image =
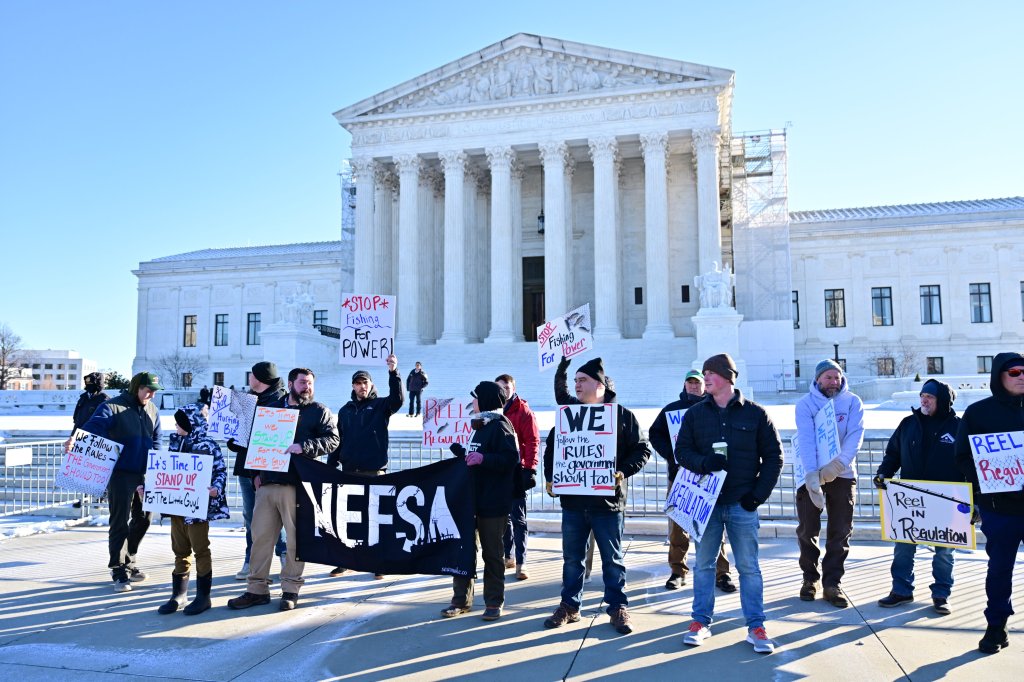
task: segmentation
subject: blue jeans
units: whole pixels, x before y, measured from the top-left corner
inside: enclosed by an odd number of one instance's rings
[[[626,582],[626,571],[623,558],[622,539],[624,528],[624,512],[610,512],[577,511],[562,509],[563,568],[561,601],[576,610],[580,609],[584,584],[585,564],[591,530],[601,556],[604,585],[604,599],[609,615],[620,606],[629,604],[624,591]]]
[[[892,592],[899,595],[912,596],[914,589],[914,559],[918,545],[909,543],[896,543],[891,567],[892,583]],[[930,586],[932,597],[948,599],[953,585],[953,566],[954,560],[953,549],[948,547],[928,547],[935,550],[932,562],[932,574],[935,582]]]
[[[734,564],[739,575],[740,600],[747,628],[763,627],[765,618],[763,603],[763,583],[758,561],[758,538],[759,520],[757,512],[748,512],[737,503],[725,503],[719,502],[712,511],[703,536],[697,546],[694,565],[692,619],[708,626],[712,624],[715,601],[716,564],[722,541],[723,531],[727,531],[734,558]]]
[[[239,476],[239,485],[243,502],[243,516],[246,533],[245,563],[249,563],[250,559],[252,544],[252,536],[251,532],[253,509],[254,509],[256,492],[251,478]],[[275,552],[279,557],[286,553],[286,534],[282,527],[275,549]]]
[[[526,511],[526,497],[512,500],[510,512],[504,533],[504,557],[512,557],[514,552],[516,565],[525,565],[528,537],[528,531]]]
[[[1011,601],[1013,572],[1019,547],[1024,541],[1024,516],[1004,514],[981,508],[982,530],[986,537],[986,552],[989,558],[985,583],[987,600],[987,607],[984,614],[988,623],[1004,627],[1009,617],[1014,614]]]

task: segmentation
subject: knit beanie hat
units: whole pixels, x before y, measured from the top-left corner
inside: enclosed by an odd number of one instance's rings
[[[373,383],[372,377],[368,371],[362,370],[358,370],[353,374],[351,383],[356,383],[364,381],[368,382]]]
[[[493,411],[501,409],[507,401],[504,391],[498,383],[491,381],[481,381],[471,393],[471,396],[477,399],[479,410],[482,412]]]
[[[837,370],[842,376],[843,371],[840,365],[832,359],[824,359],[816,365],[815,372],[815,383],[823,373],[830,370]]]
[[[738,371],[734,361],[728,353],[722,353],[710,357],[705,361],[702,368],[702,372],[711,371],[734,384],[738,375]]]
[[[583,373],[586,375],[607,386],[606,376],[604,371],[602,358],[597,357],[583,364],[577,371],[579,373]]]
[[[278,370],[275,363],[268,361],[263,361],[257,363],[252,366],[251,371],[254,377],[259,381],[264,384],[270,385],[279,379]]]
[[[173,416],[176,423],[179,427],[187,433],[191,433],[194,428],[187,414],[183,410],[179,409],[175,411]]]

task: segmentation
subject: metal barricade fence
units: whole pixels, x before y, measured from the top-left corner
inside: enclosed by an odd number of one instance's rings
[[[3,460],[3,480],[0,489],[0,516],[31,513],[71,504],[82,497],[80,493],[55,488],[53,484],[56,472],[63,459],[63,440],[47,440],[6,445],[0,444],[0,456]],[[643,470],[628,480],[627,515],[639,517],[662,515],[668,487],[667,465],[659,455],[653,454]],[[877,520],[879,515],[877,496],[871,478],[882,460],[887,439],[865,439],[857,458],[858,485],[856,489],[854,518],[863,521]],[[395,471],[415,468],[453,456],[445,449],[422,448],[419,438],[392,438],[389,447],[389,470]],[[795,494],[801,482],[794,481],[791,461],[784,464],[779,482],[769,498],[759,509],[762,520],[796,520]],[[527,510],[534,512],[559,512],[558,500],[544,494],[543,476],[538,472],[538,486],[528,493]],[[241,519],[241,497],[237,477],[230,474],[234,457],[224,449],[229,471],[227,489],[228,503],[236,518]],[[7,466],[6,450],[14,448],[32,448],[32,463],[28,465]],[[97,505],[97,499],[81,507],[80,516],[105,513],[105,505]],[[788,461],[792,448],[787,438],[783,443]]]

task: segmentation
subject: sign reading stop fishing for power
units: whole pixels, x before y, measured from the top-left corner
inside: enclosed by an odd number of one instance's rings
[[[558,364],[562,357],[571,358],[592,349],[594,345],[589,303],[562,316],[547,322],[537,328],[538,359],[540,372]]]
[[[726,477],[726,470],[718,471],[704,475],[698,474],[681,466],[667,497],[664,511],[667,516],[683,529],[696,541],[700,541],[706,528],[710,515],[714,508]]]
[[[555,432],[554,462],[552,476],[552,491],[556,494],[611,496],[615,494],[617,411],[615,404],[563,405],[558,411]]]
[[[77,428],[73,434],[71,450],[65,454],[64,460],[56,474],[54,482],[55,486],[68,490],[99,496],[104,493],[122,448],[121,444],[81,430]]]
[[[341,364],[366,366],[386,365],[386,358],[394,352],[395,314],[395,296],[343,294],[342,298],[339,349],[339,360]]]
[[[882,540],[955,548],[975,549],[975,531],[970,521],[973,502],[971,484],[962,482],[943,482],[900,479],[886,479],[887,487],[879,490]]]
[[[274,471],[283,472],[288,471],[292,455],[286,451],[294,441],[297,425],[299,410],[260,406],[256,410],[244,468],[260,471]]]
[[[209,490],[212,477],[213,455],[165,451],[149,451],[143,497],[143,507],[145,511],[189,518],[207,518],[210,498]]]
[[[987,494],[1019,491],[1024,489],[1024,431],[1015,431],[986,434],[970,434],[968,438],[974,460],[981,492]]]

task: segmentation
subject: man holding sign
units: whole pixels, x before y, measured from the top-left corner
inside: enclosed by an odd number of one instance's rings
[[[860,398],[849,390],[841,366],[831,359],[824,359],[816,366],[815,377],[808,394],[797,403],[795,413],[799,446],[797,454],[806,473],[804,483],[797,489],[796,502],[798,518],[797,536],[800,552],[799,564],[803,574],[803,583],[799,593],[801,600],[812,601],[816,598],[819,578],[823,585],[823,598],[838,609],[849,605],[839,585],[845,571],[845,560],[849,553],[849,541],[852,531],[856,477],[854,460],[864,438],[863,406]],[[815,419],[822,410],[834,406],[835,425],[826,436],[832,455],[828,462],[820,463],[818,451],[822,448]],[[827,512],[826,549],[819,571],[821,516],[823,510]]]
[[[883,459],[872,481],[880,489],[887,489],[886,480],[901,471],[901,478],[925,481],[941,481],[960,482],[965,479],[954,461],[954,443],[960,419],[952,408],[956,393],[949,385],[930,378],[922,387],[920,394],[920,410],[912,409],[912,414],[901,422],[888,441]],[[878,601],[879,606],[890,608],[913,601],[914,577],[914,560],[917,544],[906,542],[896,542],[891,569],[892,587],[889,595]],[[941,615],[949,615],[948,600],[952,590],[954,556],[952,547],[935,546],[932,564],[934,583],[930,586],[934,610]]]
[[[748,631],[746,639],[758,653],[772,653],[775,645],[768,637],[764,628],[763,583],[758,560],[758,508],[770,495],[778,481],[782,466],[781,442],[776,428],[763,408],[745,398],[733,385],[738,374],[734,360],[727,354],[719,354],[707,359],[702,368],[709,398],[690,408],[681,426],[675,449],[676,460],[682,466],[697,474],[727,471],[726,477],[697,547],[694,569],[694,591],[691,623],[683,639],[684,645],[699,646],[710,636],[715,604],[715,564],[724,532],[728,532],[739,576],[741,606]]]
[[[256,492],[252,532],[253,541],[247,590],[239,597],[229,600],[228,606],[234,610],[270,603],[268,578],[275,544],[283,526],[287,537],[287,561],[283,564],[280,576],[283,592],[279,610],[293,610],[297,604],[299,591],[303,582],[304,563],[296,556],[296,487],[301,482],[290,460],[287,471],[262,470],[254,476],[253,482]],[[298,417],[293,442],[285,451],[290,457],[301,456],[313,459],[330,454],[339,444],[338,430],[333,416],[327,407],[313,400],[315,375],[311,369],[294,367],[288,374],[288,394],[275,406],[298,411]]]
[[[990,386],[993,395],[966,407],[956,438],[956,461],[961,471],[973,485],[986,539],[986,552],[989,558],[986,582],[987,607],[984,611],[988,629],[978,646],[983,653],[996,653],[1009,645],[1006,626],[1009,616],[1014,613],[1011,602],[1013,573],[1017,552],[1024,539],[1024,355],[1016,352],[1003,352],[993,358]]]
[[[588,540],[592,531],[601,556],[604,582],[604,601],[613,626],[621,635],[632,632],[625,591],[626,577],[622,545],[625,514],[625,479],[639,472],[650,457],[650,446],[641,436],[640,428],[634,413],[616,403],[616,394],[610,387],[600,357],[583,364],[575,376],[575,398],[568,393],[566,383],[569,360],[564,357],[558,366],[555,377],[555,398],[559,405],[590,407],[573,409],[566,417],[567,426],[562,445],[550,454],[545,450],[545,479],[548,494],[554,496],[555,459],[560,458],[566,465],[586,457],[591,460],[604,459],[594,455],[598,445],[585,446],[576,442],[591,433],[601,435],[609,429],[600,428],[609,412],[613,415],[615,452],[612,468],[575,471],[565,465],[559,469],[568,474],[559,482],[564,489],[573,489],[571,479],[576,472],[586,479],[576,487],[579,493],[559,494],[562,511],[563,572],[560,605],[544,623],[547,629],[578,622],[583,590]],[[607,482],[603,482],[606,473],[611,473]]]

